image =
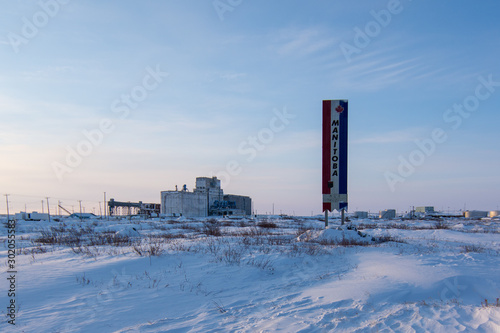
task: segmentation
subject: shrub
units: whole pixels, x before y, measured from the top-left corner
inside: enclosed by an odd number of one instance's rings
[[[228,264],[234,264],[239,265],[243,256],[243,250],[240,248],[233,248],[230,246],[226,247],[228,248],[223,249],[222,254],[218,259]]]
[[[256,227],[251,227],[250,229],[246,229],[236,234],[237,236],[246,237],[257,237],[269,235],[272,234],[268,231],[265,231]]]
[[[163,234],[160,234],[159,237],[166,239],[171,239],[186,238],[186,235],[182,233],[167,233]]]
[[[164,251],[161,240],[160,238],[149,238],[148,242],[133,246],[133,250],[140,256],[160,256]]]
[[[469,253],[471,252],[476,253],[480,253],[484,252],[484,248],[480,246],[476,245],[465,245],[461,247],[462,249],[461,253]]]
[[[274,270],[274,268],[270,259],[268,258],[262,258],[260,259],[252,258],[247,261],[248,266],[249,265],[254,266],[263,270],[267,270],[272,271]]]
[[[272,228],[277,228],[277,225],[275,223],[268,221],[262,221],[258,223],[258,227],[271,229]]]
[[[308,228],[302,223],[300,223],[298,228],[295,234],[297,237],[303,234],[308,231]]]
[[[496,298],[496,303],[489,303],[487,298],[486,300],[485,298],[484,302],[481,302],[481,305],[484,307],[500,307],[500,298]]]
[[[208,236],[221,236],[222,234],[220,227],[220,223],[217,220],[213,219],[209,219],[203,223],[203,233]]]
[[[268,238],[267,239],[267,243],[270,245],[284,245],[289,244],[291,243],[293,239],[289,237],[270,237]]]
[[[436,221],[434,225],[434,229],[450,229],[450,226],[446,223],[443,221]]]
[[[385,236],[381,236],[375,239],[379,243],[389,242],[406,243],[405,241],[400,238],[389,235],[383,235]]]
[[[73,253],[90,257],[96,258],[99,254],[100,253],[99,248],[95,247],[92,248],[88,246],[82,246],[78,245],[77,247],[71,247]]]

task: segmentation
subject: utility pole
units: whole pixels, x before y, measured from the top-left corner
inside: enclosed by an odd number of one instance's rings
[[[41,200],[42,210],[42,214],[44,214],[44,202],[45,201]]]
[[[79,201],[80,213],[80,219],[82,222],[82,204],[81,206],[82,200],[77,200]]]
[[[9,205],[8,196],[9,198],[9,194],[5,194],[6,199],[7,215],[7,223],[10,219]]]
[[[102,213],[101,206],[101,202],[99,202],[99,211],[100,217],[102,220]]]
[[[104,217],[106,220],[107,212],[107,207],[106,196],[106,192],[104,192]]]
[[[50,210],[49,201],[49,197],[46,197],[47,203],[48,215],[48,219],[49,223],[51,221],[50,216]]]

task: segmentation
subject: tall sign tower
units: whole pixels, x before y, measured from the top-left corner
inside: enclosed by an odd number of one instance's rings
[[[347,188],[348,172],[348,100],[323,100],[323,117],[322,140],[323,151],[322,152],[322,180],[323,210],[325,213],[325,227],[328,227],[328,211],[336,210],[341,211],[342,217],[342,224],[344,224],[344,212],[348,204]]]

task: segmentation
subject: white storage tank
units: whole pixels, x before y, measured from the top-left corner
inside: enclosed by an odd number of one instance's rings
[[[488,212],[486,211],[480,211],[474,210],[472,211],[465,211],[464,216],[466,218],[479,218],[488,217]]]
[[[489,217],[493,218],[494,217],[500,216],[500,211],[496,210],[494,211],[490,211],[489,213]]]

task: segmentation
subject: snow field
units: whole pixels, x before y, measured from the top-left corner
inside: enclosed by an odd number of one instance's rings
[[[17,228],[19,309],[15,329],[3,321],[0,326],[1,331],[48,332],[201,332],[222,331],[251,332],[472,332],[500,332],[500,308],[495,305],[500,293],[500,232],[498,221],[480,221],[452,220],[437,223],[433,221],[387,221],[353,220],[350,228],[341,228],[333,219],[330,230],[322,230],[323,223],[313,218],[285,218],[273,217],[254,220],[238,219],[165,221],[153,220],[110,220],[43,222],[19,221]],[[0,255],[6,259],[5,232],[3,227],[1,233],[3,247]],[[6,305],[7,299],[4,291],[1,299]]]

